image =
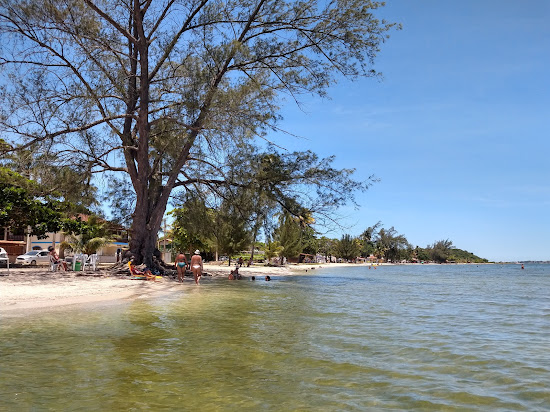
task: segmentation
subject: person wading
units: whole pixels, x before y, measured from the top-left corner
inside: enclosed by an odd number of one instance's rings
[[[186,269],[187,265],[187,260],[184,254],[180,253],[177,257],[175,262],[175,266],[177,271],[178,276],[178,280],[179,282],[183,282]]]
[[[191,258],[190,264],[191,268],[195,281],[196,284],[199,284],[200,279],[202,275],[203,265],[202,257],[200,255],[200,251],[196,250],[194,255]]]

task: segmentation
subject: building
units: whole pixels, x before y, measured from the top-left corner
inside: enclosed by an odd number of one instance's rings
[[[22,254],[27,251],[26,246],[26,234],[16,235],[10,232],[8,228],[0,229],[0,247],[4,248],[8,255],[10,263],[14,263],[17,256]]]

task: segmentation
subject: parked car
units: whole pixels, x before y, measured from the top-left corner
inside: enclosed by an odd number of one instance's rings
[[[29,265],[33,266],[38,265],[49,265],[50,263],[49,252],[46,250],[33,250],[17,257],[15,263],[21,265]]]
[[[9,264],[8,263],[8,255],[6,251],[6,250],[1,247],[0,248],[0,264],[5,265]]]

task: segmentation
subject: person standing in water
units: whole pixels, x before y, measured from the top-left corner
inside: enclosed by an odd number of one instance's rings
[[[194,255],[191,257],[191,261],[190,262],[191,268],[195,281],[196,284],[199,284],[200,278],[202,276],[203,264],[202,258],[201,258],[199,250],[196,250]]]
[[[177,257],[175,261],[175,264],[178,276],[178,280],[179,282],[183,282],[187,265],[187,260],[184,254],[180,253]]]

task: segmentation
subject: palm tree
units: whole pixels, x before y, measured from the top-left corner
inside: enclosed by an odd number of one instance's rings
[[[101,248],[111,243],[115,239],[110,233],[107,223],[97,216],[89,216],[88,221],[83,225],[81,233],[77,236],[73,235],[67,235],[66,239],[60,244],[60,254],[61,254],[68,249],[75,253],[84,253],[90,255],[95,253]]]

